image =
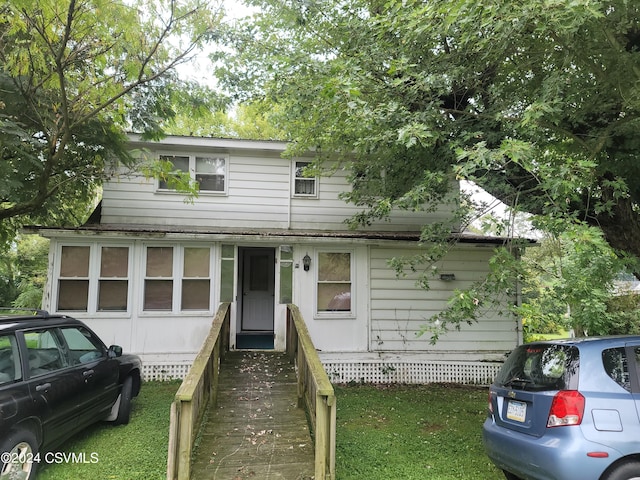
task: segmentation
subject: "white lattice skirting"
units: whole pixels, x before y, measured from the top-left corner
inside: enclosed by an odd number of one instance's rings
[[[330,361],[323,364],[331,381],[338,384],[357,383],[404,383],[408,384],[451,383],[479,385],[487,385],[491,383],[501,365],[493,362],[478,362],[432,361],[420,362],[382,361],[340,362]],[[190,367],[190,362],[166,364],[144,362],[143,367],[143,377],[145,381],[156,380],[165,381],[184,378]]]
[[[142,374],[144,381],[168,381],[176,379],[184,379],[188,372],[191,366],[191,362],[158,363],[156,362],[152,363],[144,362],[143,360]]]
[[[416,384],[439,383],[451,383],[481,385],[486,385],[490,384],[501,366],[501,363],[473,362],[442,362],[431,361],[427,362],[376,362],[324,363],[325,369],[333,383],[399,383]]]

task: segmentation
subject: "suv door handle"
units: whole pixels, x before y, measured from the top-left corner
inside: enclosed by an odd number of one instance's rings
[[[93,375],[95,370],[91,369],[83,372],[83,377],[87,378]]]
[[[51,386],[51,383],[46,383],[38,385],[35,388],[35,390],[39,392],[48,390]]]

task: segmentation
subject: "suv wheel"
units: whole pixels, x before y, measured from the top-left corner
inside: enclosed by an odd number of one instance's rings
[[[25,430],[21,430],[13,433],[3,441],[0,447],[1,456],[0,463],[0,480],[31,480],[35,478],[35,473],[37,465],[37,453],[38,449],[35,435],[29,431]]]
[[[603,478],[602,480],[640,480],[640,462],[634,461],[630,461],[623,463],[617,467]]]

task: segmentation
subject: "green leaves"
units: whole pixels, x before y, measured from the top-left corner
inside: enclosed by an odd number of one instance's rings
[[[227,58],[226,85],[247,91],[254,85],[256,94],[277,106],[277,113],[269,118],[292,137],[296,150],[317,149],[323,158],[338,157],[350,172],[353,191],[342,197],[364,208],[350,222],[355,225],[383,219],[395,208],[428,209],[447,198],[438,179],[471,180],[516,211],[532,213],[536,226],[545,230],[554,238],[564,238],[567,232],[593,226],[605,233],[601,239],[576,237],[565,241],[593,248],[592,254],[603,253],[605,241],[618,251],[640,259],[640,160],[640,4],[626,0],[589,1],[531,0],[523,3],[506,0],[393,1],[377,2],[363,0],[298,2],[252,1],[263,8],[260,18],[252,19],[251,29],[230,33],[237,53]],[[506,285],[525,275],[500,253],[487,280],[454,298],[448,313],[437,320],[450,326],[478,318],[474,309],[489,307],[495,299],[504,299]],[[601,264],[602,272],[583,265],[584,289],[568,287],[569,277],[559,277],[553,289],[565,303],[580,298],[573,310],[586,324],[608,318],[600,308],[609,290],[587,292],[589,286],[604,285],[603,271],[615,267],[614,263]],[[424,226],[423,240],[447,247],[452,226],[468,224],[469,211],[456,208],[449,223]],[[577,251],[565,254],[574,259],[586,254]],[[439,257],[439,252],[421,258],[426,262]],[[551,316],[562,315],[554,305]]]
[[[131,158],[125,148],[125,131],[133,127],[157,139],[166,120],[173,118],[171,87],[177,80],[169,75],[175,67],[186,60],[207,37],[220,19],[208,3],[197,0],[146,0],[133,4],[109,0],[13,0],[0,6],[0,147],[0,172],[5,180],[0,191],[0,219],[20,218],[17,223],[4,221],[0,227],[9,238],[19,221],[61,224],[81,222],[105,175],[105,161],[116,159],[130,165]]]

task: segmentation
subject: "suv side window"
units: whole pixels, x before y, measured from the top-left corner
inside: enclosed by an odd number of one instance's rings
[[[631,390],[630,378],[628,366],[628,361],[625,349],[621,347],[603,350],[602,355],[603,366],[608,376],[612,378],[617,383],[626,390],[630,392]]]
[[[24,335],[27,347],[30,377],[38,376],[66,367],[66,362],[63,355],[60,341],[56,334],[55,329],[45,329],[26,332]]]
[[[77,365],[87,363],[102,357],[104,354],[104,350],[102,346],[93,336],[89,331],[83,328],[73,327],[66,327],[61,329],[62,334],[68,347],[68,355],[69,365]]]
[[[0,385],[12,382],[21,379],[22,375],[16,340],[14,335],[4,335],[0,337]]]

